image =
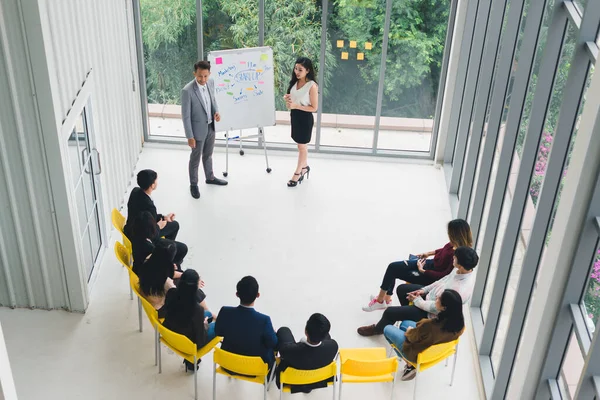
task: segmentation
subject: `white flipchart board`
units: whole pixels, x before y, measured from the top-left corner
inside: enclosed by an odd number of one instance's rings
[[[222,121],[216,123],[215,128],[218,132],[269,126],[275,125],[275,104],[273,54],[271,47],[258,47],[254,48],[214,51],[208,53],[208,59],[211,64],[211,76],[214,80],[216,97]]]

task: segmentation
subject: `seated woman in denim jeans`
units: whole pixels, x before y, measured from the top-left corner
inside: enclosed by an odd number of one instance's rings
[[[202,282],[197,272],[192,269],[187,269],[182,275],[177,288],[170,289],[167,293],[165,302],[166,316],[163,324],[166,328],[183,335],[187,337],[200,348],[215,338],[215,324],[212,313],[206,307],[205,298],[199,299],[199,292],[203,293],[200,289]],[[194,371],[195,366],[187,360],[183,360],[186,367],[186,372],[189,370]]]
[[[462,299],[459,293],[454,290],[447,289],[437,298],[436,307],[440,312],[435,318],[422,320],[417,323],[410,321],[403,321],[398,329],[391,324],[384,328],[384,335],[387,341],[394,346],[394,350],[403,358],[412,362],[416,362],[418,354],[430,347],[437,344],[450,342],[458,338],[464,332],[464,319],[462,309]],[[416,374],[416,369],[407,362],[401,380],[405,381],[413,379]]]

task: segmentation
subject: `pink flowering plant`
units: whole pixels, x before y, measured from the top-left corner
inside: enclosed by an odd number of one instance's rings
[[[544,132],[542,138],[538,151],[536,162],[534,168],[534,172],[530,184],[529,192],[534,205],[537,205],[537,200],[540,194],[541,187],[546,171],[548,160],[550,154],[553,138],[551,133]]]
[[[596,256],[593,264],[589,282],[584,298],[585,307],[588,313],[587,317],[591,320],[593,326],[595,325],[600,317],[600,250],[597,250]]]

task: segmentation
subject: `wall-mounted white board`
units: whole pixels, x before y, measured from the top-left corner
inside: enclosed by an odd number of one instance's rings
[[[222,121],[215,123],[215,130],[219,132],[275,125],[275,103],[273,57],[273,50],[269,47],[249,48],[218,51],[213,51],[208,54],[208,59],[211,64],[211,76],[214,80],[216,97]]]

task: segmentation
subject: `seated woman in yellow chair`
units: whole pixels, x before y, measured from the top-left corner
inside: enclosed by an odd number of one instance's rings
[[[413,321],[403,321],[399,328],[389,325],[384,328],[384,335],[387,341],[394,346],[399,356],[412,362],[416,362],[418,354],[430,347],[437,344],[450,342],[457,339],[464,331],[464,318],[462,308],[462,299],[459,293],[454,290],[446,289],[436,301],[436,308],[440,311],[434,319],[424,319],[417,323]],[[401,380],[405,381],[413,379],[416,374],[416,370],[412,365],[406,364]]]
[[[167,293],[165,303],[165,319],[163,323],[164,326],[174,332],[184,335],[200,348],[215,338],[215,324],[212,313],[203,307],[198,301],[198,293],[200,289],[201,282],[198,273],[192,269],[188,269],[182,273],[177,289],[170,289]],[[194,371],[194,367],[192,363],[184,359],[186,370]],[[198,364],[201,360],[197,360]]]

